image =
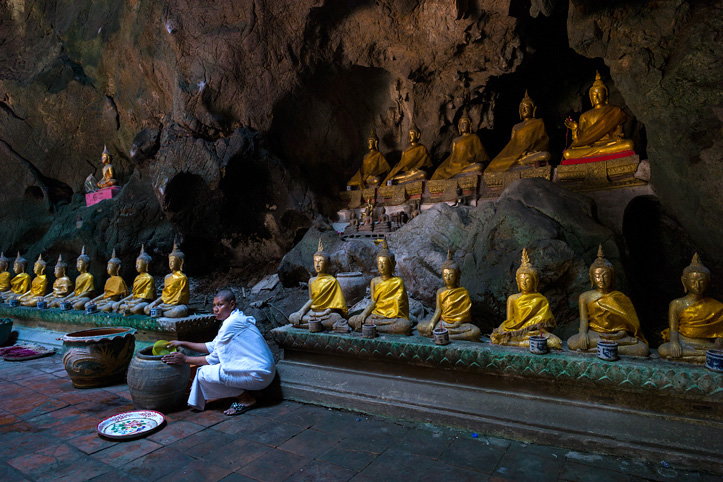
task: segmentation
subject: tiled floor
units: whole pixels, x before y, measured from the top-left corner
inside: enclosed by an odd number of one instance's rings
[[[617,481],[668,480],[723,481],[722,477],[638,460],[575,452],[567,449],[528,444],[442,427],[384,419],[287,401],[259,408],[237,417],[227,417],[220,412],[229,402],[212,404],[205,412],[178,411],[167,415],[168,426],[146,438],[122,443],[103,440],[95,434],[96,424],[104,418],[133,408],[127,386],[121,385],[102,389],[74,390],[61,365],[60,355],[19,363],[0,362],[0,481],[166,480],[173,481],[382,481],[386,480],[421,481]]]

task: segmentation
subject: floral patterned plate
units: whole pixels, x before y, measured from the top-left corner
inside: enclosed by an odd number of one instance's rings
[[[98,433],[104,437],[114,439],[127,439],[134,438],[146,435],[160,427],[165,421],[163,414],[159,412],[150,410],[137,410],[122,413],[108,418],[100,422],[97,427]]]

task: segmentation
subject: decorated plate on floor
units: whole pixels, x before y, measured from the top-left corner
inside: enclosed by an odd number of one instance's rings
[[[104,437],[114,439],[129,439],[144,436],[158,429],[165,422],[165,418],[163,414],[159,412],[150,410],[137,410],[122,413],[108,418],[100,422],[97,427],[98,433]]]

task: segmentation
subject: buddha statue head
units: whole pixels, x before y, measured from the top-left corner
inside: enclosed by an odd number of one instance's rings
[[[393,253],[389,249],[388,244],[386,238],[383,238],[382,244],[382,248],[377,255],[377,266],[379,271],[383,278],[387,278],[392,276],[394,272],[395,266],[395,258]]]
[[[599,72],[600,71],[596,71],[596,78],[589,91],[589,98],[592,105],[594,107],[607,104],[609,92],[607,87],[601,79]]]
[[[144,245],[142,245],[140,253],[136,261],[136,269],[138,273],[146,273],[148,270],[148,266],[151,261],[151,256],[146,253],[144,249]]]
[[[109,164],[111,161],[111,155],[109,151],[108,150],[106,145],[104,145],[104,149],[101,156],[101,160],[103,164]]]
[[[534,118],[536,111],[536,106],[533,100],[529,97],[527,89],[523,98],[519,105],[518,111],[521,120],[525,120],[530,118]]]
[[[113,249],[111,258],[109,260],[107,266],[107,271],[108,275],[113,276],[117,276],[121,265],[121,259],[117,258],[115,249]]]
[[[412,146],[416,145],[419,141],[421,137],[421,132],[416,126],[413,121],[408,131],[409,135],[409,141]]]
[[[372,126],[370,133],[370,134],[367,140],[368,142],[368,148],[370,151],[374,151],[378,150],[378,144],[379,140],[377,136],[373,127]]]
[[[521,265],[516,272],[516,278],[518,289],[522,294],[537,292],[539,283],[539,275],[537,270],[531,265],[526,248],[524,248],[522,254],[521,261]]]
[[[692,259],[691,264],[684,269],[681,279],[685,292],[698,296],[702,296],[707,290],[710,280],[711,272],[702,263],[698,254],[699,253],[695,253]]]
[[[76,267],[79,272],[82,273],[86,273],[90,262],[90,258],[85,251],[85,246],[83,246],[81,253],[77,259]]]
[[[442,265],[441,269],[442,277],[446,287],[450,289],[458,286],[460,275],[460,268],[453,259],[450,250],[448,250],[447,257],[446,261]]]
[[[169,267],[172,272],[181,271],[183,266],[185,256],[183,252],[179,248],[176,240],[174,240],[173,250],[169,255]]]
[[[462,135],[471,133],[471,120],[466,109],[464,108],[463,113],[458,122],[458,129],[460,134]]]
[[[23,273],[25,273],[27,268],[27,260],[25,259],[21,256],[19,251],[18,250],[17,255],[13,265],[13,269],[16,274]]]
[[[66,275],[67,265],[63,260],[61,255],[63,254],[59,255],[58,260],[55,266],[54,273],[55,277],[57,278],[61,278],[65,276]]]
[[[0,272],[4,272],[7,271],[9,264],[9,259],[5,257],[3,252],[0,252]]]
[[[321,238],[319,238],[318,247],[318,251],[313,255],[314,268],[317,274],[321,275],[327,273],[329,268],[330,260],[329,255],[323,249],[323,244]]]
[[[40,254],[37,261],[35,262],[33,270],[35,274],[39,276],[44,274],[46,269],[47,263],[42,258],[42,254]]]
[[[610,290],[614,284],[614,266],[605,258],[602,245],[599,245],[599,247],[596,260],[591,265],[589,271],[591,286],[600,291]]]

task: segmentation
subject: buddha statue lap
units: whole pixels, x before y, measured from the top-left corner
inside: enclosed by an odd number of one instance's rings
[[[454,139],[452,143],[452,151],[450,155],[436,170],[430,180],[442,180],[456,177],[481,173],[483,169],[483,163],[489,160],[489,157],[479,138],[476,134],[471,133],[471,120],[465,110],[458,122],[458,127],[460,136]]]
[[[69,277],[66,275],[67,265],[63,260],[60,254],[54,270],[55,280],[53,284],[53,291],[49,294],[45,296],[45,300],[49,308],[59,308],[61,300],[65,298],[71,294],[73,290],[73,284]]]
[[[346,319],[348,311],[347,305],[341,287],[335,277],[328,273],[330,261],[329,256],[323,249],[323,245],[320,238],[318,248],[313,258],[314,266],[317,276],[310,279],[309,284],[309,299],[300,310],[290,315],[289,320],[294,327],[308,329],[308,323],[312,320],[320,321],[325,329],[340,333],[348,333],[350,329]]]
[[[577,123],[571,118],[567,118],[564,122],[565,126],[572,131],[572,142],[569,148],[563,152],[563,158],[567,160],[614,154],[633,151],[634,145],[633,141],[623,137],[622,124],[626,121],[628,116],[623,110],[616,106],[608,104],[608,89],[601,79],[599,72],[597,72],[595,81],[589,91],[589,97],[593,108],[581,114]]]
[[[2,298],[3,302],[7,302],[11,299],[16,299],[30,291],[31,281],[30,275],[26,273],[27,265],[27,260],[21,256],[19,251],[13,265],[13,268],[15,275],[10,282],[10,290],[3,293]]]
[[[597,257],[589,269],[591,284],[594,289],[581,294],[579,298],[580,325],[578,334],[572,336],[567,342],[568,349],[595,352],[599,340],[612,341],[618,343],[618,352],[623,355],[636,356],[649,356],[648,344],[641,331],[640,323],[635,309],[630,299],[622,293],[613,289],[614,283],[614,266],[604,257],[604,253],[600,245]]]
[[[112,311],[119,313],[126,313],[142,315],[146,306],[156,298],[156,290],[155,279],[148,272],[148,266],[151,261],[151,257],[147,254],[142,246],[141,251],[136,261],[136,270],[140,274],[134,279],[132,293],[119,301],[113,304]]]
[[[394,276],[395,261],[393,253],[389,250],[386,239],[384,239],[382,249],[377,256],[377,266],[381,276],[373,278],[370,284],[371,301],[361,314],[351,317],[349,323],[354,330],[361,331],[362,324],[375,324],[378,333],[411,335],[411,323],[409,319],[409,302],[404,282],[401,277]]]
[[[503,172],[513,169],[527,167],[532,167],[537,163],[549,161],[551,157],[549,151],[549,138],[542,119],[535,118],[536,106],[525,90],[525,94],[519,106],[519,114],[521,122],[513,126],[509,142],[497,156],[493,159],[484,172]]]
[[[152,309],[156,308],[162,310],[162,316],[170,318],[182,318],[189,315],[189,311],[188,304],[190,300],[190,290],[188,280],[182,269],[185,256],[174,241],[174,246],[172,251],[169,255],[169,268],[172,272],[164,278],[164,287],[160,298],[147,305],[144,309],[145,315],[150,315]]]
[[[450,340],[463,340],[479,342],[481,333],[479,328],[471,322],[471,300],[467,289],[459,286],[460,270],[458,266],[453,260],[449,251],[447,259],[443,264],[441,270],[442,276],[445,286],[437,291],[435,312],[431,319],[418,325],[419,335],[432,337],[434,329],[447,328]]]
[[[521,266],[516,273],[516,280],[520,293],[511,295],[507,301],[507,313],[506,320],[490,334],[491,342],[495,344],[524,347],[529,347],[529,335],[540,335],[546,337],[549,348],[562,349],[562,339],[547,331],[555,326],[555,319],[550,309],[548,300],[538,292],[539,278],[538,271],[531,265],[526,249],[523,249]]]
[[[398,184],[426,179],[427,175],[427,170],[433,166],[431,158],[425,146],[419,143],[421,132],[413,123],[409,130],[409,137],[410,147],[403,152],[400,162],[392,169],[384,180],[384,185],[390,181],[394,184]]]
[[[104,290],[103,294],[90,301],[89,303],[95,303],[99,311],[108,312],[112,311],[113,305],[121,299],[128,296],[129,292],[126,284],[122,277],[118,275],[122,261],[117,257],[114,249],[107,265],[107,273],[109,276],[104,286]]]
[[[65,298],[61,298],[57,303],[58,307],[63,302],[69,302],[74,310],[84,310],[86,305],[93,297],[95,289],[94,284],[94,277],[88,270],[90,259],[85,252],[85,247],[83,245],[81,255],[77,258],[76,267],[79,273],[75,281],[75,290]]]
[[[9,264],[9,260],[4,255],[4,253],[0,252],[0,298],[1,300],[4,294],[10,291],[11,287],[11,275],[8,270]]]
[[[669,328],[662,333],[663,337],[667,342],[659,346],[658,351],[661,357],[695,363],[704,363],[707,349],[721,348],[723,340],[723,303],[705,296],[710,280],[710,272],[701,262],[700,258],[696,252],[690,265],[684,269],[681,279],[686,295],[671,302],[669,308]]]
[[[20,305],[28,307],[36,307],[38,300],[43,299],[47,292],[47,277],[45,273],[47,263],[42,258],[40,254],[38,260],[35,262],[34,267],[35,278],[33,278],[31,285],[30,290],[19,297]]]
[[[361,168],[357,172],[347,183],[348,186],[357,187],[361,189],[379,186],[386,173],[390,172],[390,167],[386,159],[381,152],[378,151],[378,138],[372,128],[368,141],[369,152],[364,157]]]

